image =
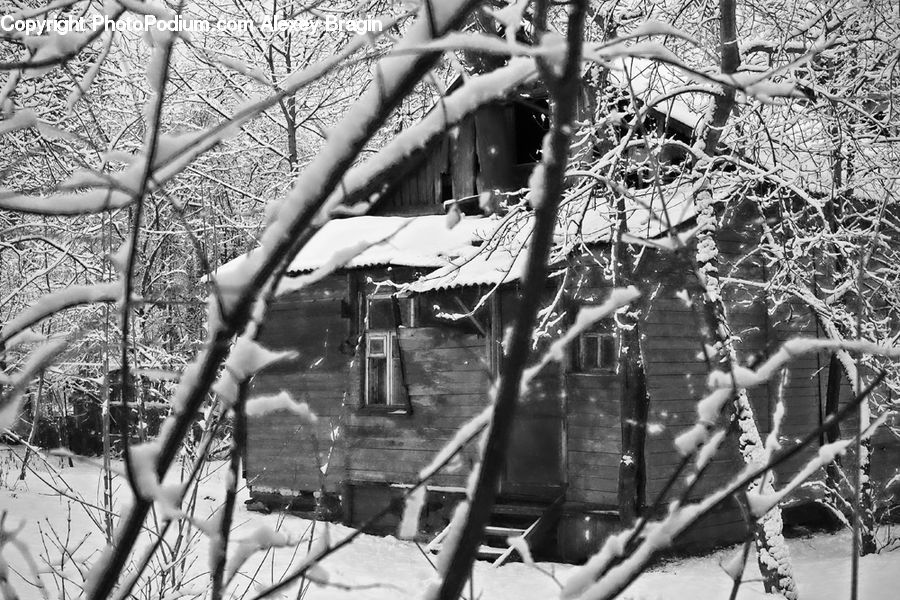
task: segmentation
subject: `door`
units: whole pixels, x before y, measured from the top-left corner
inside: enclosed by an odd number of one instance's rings
[[[513,429],[500,492],[501,496],[508,498],[543,500],[555,500],[562,491],[565,483],[564,440],[564,397],[561,377],[556,369],[547,368],[550,373],[534,381],[529,394],[520,400]]]

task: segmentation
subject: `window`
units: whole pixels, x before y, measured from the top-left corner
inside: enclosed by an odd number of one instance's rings
[[[613,333],[596,331],[582,333],[579,337],[575,352],[574,366],[576,371],[583,372],[594,372],[611,371],[615,369],[617,353],[615,337]]]
[[[549,129],[549,101],[545,98],[533,98],[528,103],[522,102],[513,103],[513,119],[516,138],[516,163],[520,165],[527,164],[533,164],[541,160],[541,150],[544,137]]]
[[[364,320],[365,324],[363,378],[363,406],[373,408],[392,408],[405,412],[408,407],[402,363],[399,349],[398,328],[404,323],[411,323],[413,312],[411,300],[389,296],[374,296],[367,299]]]
[[[365,371],[366,381],[366,406],[389,406],[393,397],[391,379],[393,362],[391,352],[393,334],[389,332],[367,332],[366,337],[366,367]]]
[[[489,327],[487,307],[481,307],[473,313],[474,308],[480,303],[482,291],[474,286],[451,291],[430,292],[418,296],[419,303],[416,307],[417,327],[439,327],[443,329],[452,328],[456,331],[464,333],[472,333],[486,336]]]
[[[411,327],[415,318],[414,302],[412,297],[402,297],[376,295],[368,298],[366,305],[365,323],[367,330],[387,330],[394,331],[399,327]]]
[[[440,191],[441,201],[445,201],[453,199],[453,189],[452,174],[443,171],[440,175]]]

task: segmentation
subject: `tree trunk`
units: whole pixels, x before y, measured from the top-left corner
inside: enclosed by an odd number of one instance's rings
[[[621,317],[622,325],[620,329],[621,341],[619,356],[620,374],[620,386],[621,456],[619,466],[617,492],[619,515],[622,522],[628,525],[641,515],[645,500],[645,479],[646,471],[644,447],[650,399],[647,390],[647,383],[641,344],[641,324],[637,314],[646,314],[645,310],[625,311]],[[630,248],[622,242],[622,236],[627,230],[627,215],[624,197],[620,197],[617,203],[618,226],[614,264],[614,285],[624,287],[635,283],[635,261]],[[640,301],[645,309],[649,309],[645,294]]]
[[[705,290],[704,303],[710,334],[714,339],[719,355],[720,366],[729,371],[738,359],[723,299],[718,267],[719,253],[714,237],[717,228],[715,211],[712,197],[708,189],[699,190],[695,200],[698,213],[698,232],[697,263]],[[756,544],[758,564],[766,592],[781,594],[789,600],[794,600],[798,597],[788,548],[782,533],[783,525],[780,507],[776,506],[753,524],[753,533]],[[735,394],[733,404],[734,414],[739,433],[739,449],[744,462],[749,465],[759,465],[765,462],[764,445],[758,430],[750,401],[746,389],[738,389]],[[750,485],[753,490],[761,484],[759,480]],[[771,482],[765,486],[771,488]]]
[[[705,311],[711,336],[716,340],[721,365],[729,370],[737,357],[723,300],[718,268],[718,249],[714,238],[717,230],[716,211],[711,193],[704,187],[695,193],[695,204],[698,216],[698,233],[697,262],[705,292],[704,297]],[[766,593],[781,593],[789,600],[798,598],[789,551],[782,533],[783,525],[780,508],[776,506],[753,524],[753,533],[757,549],[757,558]],[[746,464],[758,464],[764,460],[764,447],[746,390],[736,390],[733,404],[734,414],[739,431],[739,449]],[[741,63],[737,33],[736,0],[719,0],[720,48],[720,71],[727,75],[736,73]],[[714,97],[712,119],[697,135],[707,155],[714,153],[735,103],[735,89],[724,86]]]
[[[23,459],[19,476],[19,480],[24,480],[26,475],[27,465],[30,458],[31,449],[35,443],[39,426],[42,397],[45,380],[45,374],[42,370],[40,377],[36,395],[32,405],[32,422]],[[60,432],[60,437],[62,436],[62,432]]]
[[[828,418],[839,410],[839,404],[842,369],[837,355],[833,353],[830,358],[826,384],[823,418]],[[837,461],[828,464],[825,469],[828,493],[839,493],[841,482],[840,470]],[[820,445],[830,444],[840,439],[840,423],[834,423],[834,425],[826,429],[820,441]]]
[[[569,45],[561,74],[545,73],[552,100],[550,130],[544,143],[539,185],[533,190],[534,224],[516,316],[502,361],[500,378],[494,395],[493,414],[487,430],[481,464],[473,474],[465,518],[454,544],[444,549],[450,553],[439,589],[429,591],[427,597],[439,600],[457,600],[472,572],[473,563],[491,513],[506,457],[520,395],[520,387],[525,366],[530,357],[533,333],[541,297],[548,275],[548,259],[552,245],[558,207],[565,188],[565,174],[572,135],[572,125],[576,115],[575,99],[579,81],[586,4],[583,0],[570,6],[567,36]],[[536,7],[535,30],[545,31],[548,2],[538,2]]]
[[[871,483],[871,438],[858,440],[857,452],[852,479],[853,485],[860,488],[856,500],[849,498],[842,504],[845,514],[858,528],[858,555],[863,556],[876,552],[874,503],[873,490]],[[828,377],[826,404],[826,412],[838,410],[840,389],[841,363],[835,353],[831,358]],[[833,234],[839,231],[847,195],[846,191],[841,191],[825,204],[824,213],[829,229]],[[845,162],[840,143],[833,153],[832,177],[835,189],[843,190]],[[826,266],[832,274],[846,268],[846,262],[837,248],[832,248],[833,253],[826,253]],[[869,427],[871,420],[870,404],[868,400],[861,404],[858,416],[858,431],[862,432]],[[845,369],[854,393],[858,393],[861,387],[860,368],[858,364],[852,369]],[[849,332],[834,322],[832,337],[839,336],[845,339],[855,334],[857,338],[861,338],[858,324],[856,332]],[[831,479],[838,469],[833,463],[826,470],[826,476]],[[840,482],[829,481],[835,494],[840,492]],[[858,301],[865,307],[865,301],[859,288]],[[858,320],[863,318],[864,312],[857,316]],[[860,265],[860,274],[864,270]]]
[[[622,448],[617,491],[619,514],[623,523],[630,524],[641,515],[645,499],[645,462],[644,449],[649,408],[649,397],[646,386],[646,376],[640,348],[640,329],[637,322],[622,331],[622,348],[620,353],[621,377],[620,416],[622,440]]]

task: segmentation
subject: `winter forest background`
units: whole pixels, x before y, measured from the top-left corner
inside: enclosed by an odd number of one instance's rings
[[[896,410],[900,379],[900,239],[898,86],[900,81],[900,5],[891,0],[504,1],[109,0],[0,0],[0,453],[0,596],[7,598],[261,598],[265,597],[600,598],[627,597],[748,597],[765,592],[788,597],[889,598],[897,588],[899,479],[869,477],[872,435],[900,436]],[[349,206],[343,200],[445,134],[480,106],[505,97],[524,82],[538,82],[549,92],[548,131],[527,188],[481,207],[499,219],[529,219],[518,314],[504,344],[500,379],[491,387],[491,408],[465,426],[408,491],[400,537],[414,538],[426,480],[468,445],[479,449],[467,493],[437,558],[422,556],[415,544],[288,516],[247,514],[240,466],[245,415],[285,409],[316,419],[298,399],[246,397],[252,375],[281,357],[253,341],[291,260],[331,216],[361,215],[377,207],[377,195]],[[682,296],[707,334],[708,390],[696,390],[698,421],[676,440],[681,466],[672,479],[699,478],[720,444],[739,446],[745,467],[700,501],[683,502],[631,522],[582,567],[533,562],[523,540],[510,540],[524,562],[492,570],[473,560],[490,510],[520,396],[539,366],[562,358],[564,344],[597,320],[616,316],[623,369],[640,368],[639,322],[630,306],[653,294],[654,282],[634,279],[629,269],[641,248],[649,245],[691,261]],[[615,290],[562,333],[549,326],[541,289],[548,277],[558,210],[605,205],[623,227],[635,180],[649,187],[688,181],[696,225],[638,241],[618,229],[605,266]],[[748,253],[767,267],[766,291],[776,304],[799,303],[814,313],[821,337],[793,340],[748,364],[739,364],[721,288],[738,284],[720,270],[715,234],[736,212],[710,190],[726,184],[753,207],[764,234]],[[758,434],[745,388],[777,384],[797,356],[824,351],[852,390],[852,400],[815,423],[799,441]],[[752,533],[744,545],[705,557],[655,562],[703,514],[733,495],[739,497]],[[779,503],[802,489],[808,477],[828,488],[821,500],[843,525],[843,531],[799,545],[782,537]],[[143,31],[36,29],[41,22],[172,20],[176,16],[210,25]],[[658,108],[692,127],[687,142],[642,124],[650,109]],[[817,448],[795,481],[773,481],[770,470],[811,444]],[[317,276],[342,267],[361,247],[335,247]],[[575,118],[581,86],[590,90],[592,118]],[[213,275],[218,267],[256,247],[241,269]],[[846,437],[819,444],[839,420]],[[314,24],[293,29],[268,26],[276,19]],[[826,264],[833,279],[816,278]],[[450,207],[447,227],[460,218]]]

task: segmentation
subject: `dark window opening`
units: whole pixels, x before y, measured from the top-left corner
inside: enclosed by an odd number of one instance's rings
[[[395,296],[378,296],[369,298],[367,303],[366,326],[368,330],[384,329],[391,330],[401,327],[408,327],[413,326],[414,314],[414,304],[412,298],[399,298]]]
[[[653,142],[652,150],[642,145],[632,146],[625,151],[625,181],[627,186],[636,189],[644,189],[658,184],[667,185],[675,181],[681,176],[687,156],[686,150],[681,145],[671,144],[664,140],[657,142]]]
[[[611,370],[614,368],[616,351],[614,338],[611,334],[603,333],[585,333],[580,336],[580,341],[579,366],[581,371],[592,371]]]
[[[598,323],[590,329],[581,333],[570,347],[573,371],[585,373],[614,372],[616,367],[618,354],[616,334],[609,323]]]
[[[388,297],[384,298],[371,298],[368,303],[367,324],[367,329],[390,329],[398,325],[396,316],[394,303],[392,298]]]
[[[529,103],[517,102],[513,104],[513,114],[516,154],[516,163],[520,165],[535,163],[541,160],[541,150],[544,136],[549,130],[549,104],[547,99],[531,99]]]
[[[486,335],[488,324],[488,312],[485,304],[475,309],[481,299],[478,288],[472,287],[449,291],[431,292],[417,296],[418,304],[416,309],[417,319],[417,326],[426,327],[451,327],[461,332]]]
[[[442,172],[440,176],[440,191],[441,201],[445,201],[453,199],[453,192],[452,177],[450,173]]]

